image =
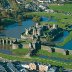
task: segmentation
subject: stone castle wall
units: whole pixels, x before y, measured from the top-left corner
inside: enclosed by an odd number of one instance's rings
[[[60,53],[64,55],[66,55],[66,52],[67,50],[60,48],[47,46],[41,45],[41,49],[46,50],[49,52],[53,52],[52,51],[53,48],[54,52]],[[17,44],[13,44],[12,47],[12,49],[16,49],[19,48]],[[29,48],[29,44],[22,44],[22,48]],[[71,54],[72,56],[72,50],[68,50],[70,56]]]
[[[51,50],[52,47],[55,51],[55,52],[60,53],[64,55],[66,55],[66,51],[68,51],[64,49],[55,47],[45,46],[42,45],[42,49],[45,50],[49,51],[47,52],[52,52],[52,48]],[[68,50],[69,51],[69,55],[72,55],[72,50]]]

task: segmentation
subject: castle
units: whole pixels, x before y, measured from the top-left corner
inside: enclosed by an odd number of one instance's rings
[[[26,28],[24,33],[22,33],[21,38],[22,39],[33,39],[38,37],[36,36],[44,37],[44,32],[48,30],[51,30],[59,28],[58,27],[58,25],[54,24],[52,25],[54,26],[46,25],[42,26],[37,23],[36,22],[35,26],[32,27],[28,29]]]

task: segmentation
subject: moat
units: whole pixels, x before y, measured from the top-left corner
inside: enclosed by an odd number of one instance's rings
[[[28,28],[34,25],[36,23],[34,22],[30,19],[26,19],[28,20],[22,22],[22,25],[19,26],[18,23],[12,24],[8,26],[5,27],[5,30],[4,30],[0,32],[0,36],[9,37],[20,39],[21,34],[25,31],[25,28]],[[68,31],[64,31],[64,33],[62,37],[60,37],[53,42],[61,42],[68,36],[69,32]],[[58,46],[61,48],[68,49],[72,50],[72,44],[71,46],[72,41],[70,41],[63,46]],[[56,20],[52,19],[54,18],[50,19],[45,17],[42,17],[41,21],[44,22],[56,22]]]

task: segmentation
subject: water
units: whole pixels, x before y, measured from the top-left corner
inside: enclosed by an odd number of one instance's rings
[[[42,15],[41,20],[41,21],[46,22],[56,22],[56,20],[52,18],[43,17]]]
[[[23,21],[21,26],[18,25],[18,23],[13,24],[5,27],[5,30],[0,33],[0,36],[4,36],[9,37],[18,38],[19,39],[21,35],[25,30],[25,28],[28,28],[34,25],[35,24],[32,20],[28,19],[29,20]]]
[[[0,49],[0,53],[9,54],[7,55],[12,55],[12,52],[10,50]]]
[[[72,50],[72,40],[70,41],[63,46],[57,46],[60,48]]]
[[[0,43],[0,53],[8,54],[11,55],[12,53],[10,49],[12,49],[12,46],[10,45],[1,45]]]
[[[69,32],[68,31],[64,31],[63,36],[60,37],[53,42],[63,42],[65,38],[69,35]]]
[[[21,26],[18,25],[18,23],[12,24],[5,27],[5,30],[3,30],[0,32],[0,36],[4,36],[9,37],[18,38],[19,39],[21,35],[25,30],[25,28],[29,28],[29,27],[34,25],[35,24],[32,20],[28,19],[29,20],[23,21]],[[0,49],[0,53],[8,54],[11,55],[12,53],[5,45],[4,48],[1,44]]]
[[[36,23],[34,22],[30,19],[25,20],[27,21],[23,21],[21,26],[18,25],[18,23],[13,24],[6,26],[4,31],[0,32],[0,36],[3,36],[16,38],[20,38],[21,34],[25,31],[25,28],[28,28],[34,25]],[[49,19],[49,18],[44,17],[43,16],[41,21],[45,21],[45,22],[49,21]],[[56,21],[54,19],[50,19],[50,21],[54,21],[52,22]]]
[[[39,57],[41,58],[54,60],[58,61],[67,62],[72,62],[72,60],[71,59],[67,59],[55,57],[52,57],[40,55]]]
[[[63,46],[56,46],[60,48],[72,50],[72,40],[70,41]],[[65,38],[69,35],[69,32],[68,31],[64,31],[64,35],[53,42],[63,42]]]

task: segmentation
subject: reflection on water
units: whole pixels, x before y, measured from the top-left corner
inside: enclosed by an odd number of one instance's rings
[[[12,55],[12,52],[10,50],[0,49],[0,53],[2,53]]]
[[[0,44],[0,53],[9,54],[11,55],[13,53],[9,50],[13,47],[10,45],[4,45]]]
[[[43,17],[42,15],[41,20],[41,21],[48,22],[56,22],[56,20],[52,18]]]
[[[68,59],[61,58],[55,57],[46,56],[40,55],[39,57],[41,58],[54,60],[66,62],[72,62],[72,60]]]

